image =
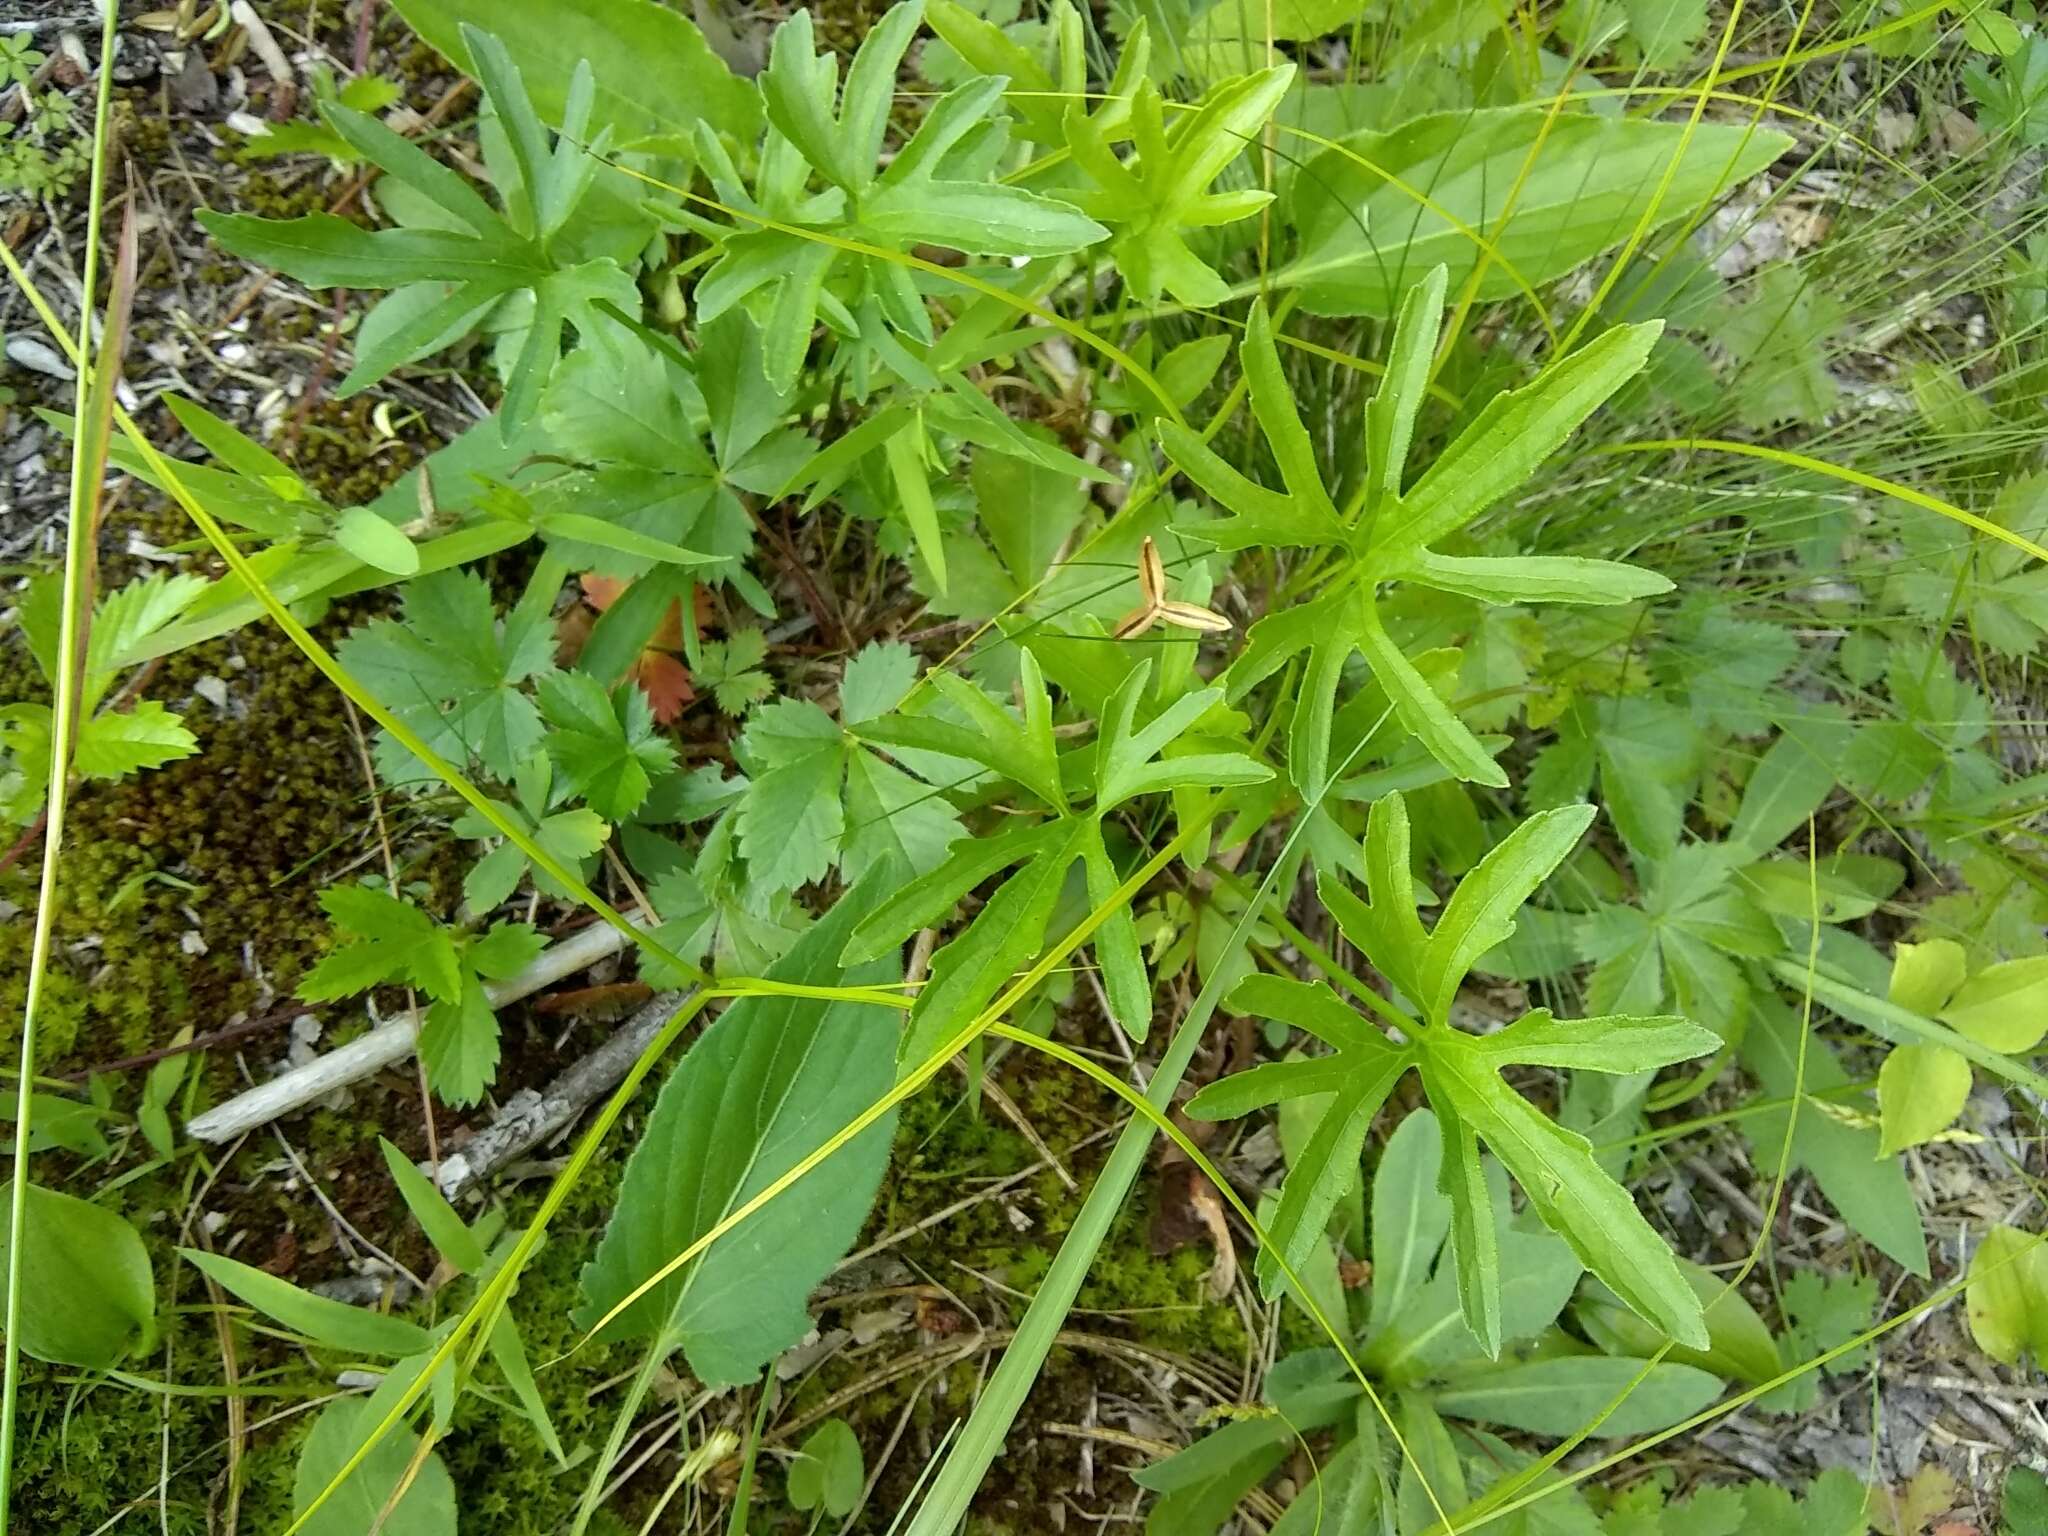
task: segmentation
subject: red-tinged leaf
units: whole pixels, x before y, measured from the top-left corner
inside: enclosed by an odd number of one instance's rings
[[[656,722],[663,725],[673,724],[687,704],[696,697],[690,674],[679,658],[665,652],[651,649],[643,652],[636,668],[636,681],[649,700]]]

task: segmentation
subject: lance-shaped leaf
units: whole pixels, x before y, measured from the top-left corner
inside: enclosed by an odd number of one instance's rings
[[[1327,1095],[1327,1103],[1299,1157],[1293,1161],[1267,1234],[1272,1245],[1258,1255],[1258,1274],[1266,1296],[1278,1295],[1284,1283],[1280,1261],[1297,1270],[1320,1240],[1334,1207],[1355,1175],[1370,1124],[1402,1075],[1417,1062],[1413,1048],[1396,1046],[1321,983],[1307,984],[1288,978],[1257,974],[1236,986],[1227,1008],[1296,1026],[1333,1048],[1333,1055],[1261,1065],[1209,1084],[1187,1104],[1187,1114],[1198,1120],[1228,1119],[1291,1099]]]
[[[897,1018],[891,1009],[811,998],[750,997],[733,1004],[691,1047],[661,1092],[627,1168],[614,1218],[581,1281],[586,1302],[577,1325],[590,1327],[681,1251],[835,1135],[886,1089]],[[705,1252],[625,1308],[603,1336],[653,1338],[665,1350],[681,1347],[695,1375],[714,1386],[745,1382],[811,1327],[806,1300],[858,1232],[888,1157],[893,1112],[870,1126],[798,1183],[711,1244]],[[836,959],[854,923],[875,897],[875,881],[850,891],[768,974],[777,980],[820,986],[873,985],[898,975],[893,959],[842,971]]]

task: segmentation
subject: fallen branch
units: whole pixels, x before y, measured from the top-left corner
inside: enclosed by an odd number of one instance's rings
[[[682,992],[658,992],[607,1039],[539,1092],[524,1089],[507,1101],[492,1124],[442,1160],[435,1175],[444,1194],[455,1197],[523,1153],[568,1128],[586,1107],[616,1087],[686,999]]]
[[[191,1119],[185,1128],[194,1138],[222,1143],[305,1107],[412,1055],[416,1047],[419,1023],[410,1013],[385,1023],[352,1042],[303,1065],[294,1067]],[[505,981],[485,984],[485,993],[493,1009],[502,1008],[623,949],[625,936],[611,925],[596,924],[547,949],[526,970]]]

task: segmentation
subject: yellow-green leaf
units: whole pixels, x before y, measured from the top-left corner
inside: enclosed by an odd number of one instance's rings
[[[1963,983],[1967,962],[1965,949],[1954,940],[1936,939],[1920,944],[1901,943],[1895,947],[1893,969],[1889,987],[1890,1000],[1912,1011],[1931,1016],[1937,1014]]]
[[[1958,1053],[1938,1045],[1909,1044],[1897,1047],[1888,1055],[1879,1073],[1880,1136],[1879,1158],[1888,1158],[1902,1149],[1932,1140],[1952,1125],[1968,1097],[1972,1082],[1971,1064]]]
[[[1992,965],[1966,980],[1937,1016],[1961,1032],[1998,1051],[2014,1054],[2032,1050],[2048,1032],[2048,956],[2036,956]]]
[[[2008,1365],[2016,1362],[2022,1352],[2031,1352],[2038,1360],[2048,1352],[2048,1247],[2040,1236],[2000,1225],[1988,1233],[1971,1260],[1966,1291],[1967,1319],[1973,1339],[1992,1358]]]

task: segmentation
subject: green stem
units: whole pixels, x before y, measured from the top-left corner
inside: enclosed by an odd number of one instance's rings
[[[99,368],[89,364],[102,217],[107,135],[117,7],[109,2],[104,11],[95,106],[92,171],[81,282],[75,406],[80,429],[74,437],[44,847],[23,1014],[7,1241],[4,1339],[0,1339],[0,1532],[8,1529],[20,1379],[19,1336],[36,1057],[36,1033],[58,900],[60,859],[68,800],[68,782],[82,682],[80,631],[86,607],[100,469],[104,461],[106,433],[88,428],[90,402]]]
[[[1149,1154],[1155,1126],[1135,1116],[1125,1125],[1009,1344],[904,1536],[948,1536],[958,1529],[1078,1295],[1078,1291]],[[1147,1086],[1146,1098],[1156,1109],[1167,1110],[1221,999],[1234,957],[1241,954],[1261,903],[1253,900],[1234,926],[1224,953],[1174,1033]],[[1303,837],[1317,800],[1298,818],[1278,858],[1261,884],[1261,892],[1290,887],[1299,867]],[[1349,757],[1332,781],[1350,765]]]

